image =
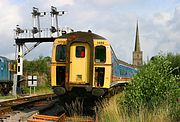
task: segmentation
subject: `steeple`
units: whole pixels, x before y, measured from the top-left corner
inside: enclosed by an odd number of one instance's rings
[[[135,47],[134,51],[139,52],[140,52],[140,45],[139,34],[138,25],[138,21],[137,21],[136,34],[135,43]]]
[[[137,21],[136,32],[135,43],[135,47],[133,53],[133,65],[137,66],[138,67],[142,65],[143,63],[143,56],[142,55],[143,53],[140,48],[140,43],[139,34],[138,23]]]

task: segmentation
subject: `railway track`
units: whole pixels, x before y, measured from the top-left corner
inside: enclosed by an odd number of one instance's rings
[[[76,108],[72,108],[75,106],[78,107],[80,106],[76,106],[73,102],[74,99],[72,99],[66,96],[61,97],[63,98],[58,98],[54,95],[52,94],[48,94],[50,95],[46,95],[38,96],[21,98],[19,99],[2,102],[0,104],[0,122],[44,122],[48,121],[55,122],[74,122],[72,121],[81,122],[96,122],[97,120],[97,115],[96,117],[94,112],[93,114],[90,107],[94,106],[89,104],[89,103],[94,103],[88,99],[83,101],[84,105],[82,105],[87,107],[83,108],[83,114],[79,114],[79,113],[72,115],[71,112]],[[89,112],[87,115],[87,111],[91,111],[90,115]],[[78,101],[77,105],[80,104]]]
[[[45,95],[35,96],[29,97],[25,97],[18,99],[9,100],[9,101],[0,102],[0,122],[13,122],[24,121],[30,116],[34,114],[39,112],[39,110],[42,110],[49,106],[55,102],[57,98],[56,97],[54,94],[47,94]]]

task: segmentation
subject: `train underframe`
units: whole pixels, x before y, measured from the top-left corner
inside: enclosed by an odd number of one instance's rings
[[[121,92],[125,89],[123,88],[128,84],[119,84],[117,85],[112,87],[108,89],[106,88],[97,88],[83,87],[85,86],[81,87],[72,87],[70,91],[68,91],[63,87],[59,86],[53,87],[54,93],[59,96],[66,94],[71,94],[71,96],[90,96],[92,95],[97,97],[106,96],[112,96]]]
[[[3,97],[4,96],[8,95],[11,90],[12,90],[13,82],[11,81],[6,82],[4,81],[5,82],[0,82],[0,93]]]
[[[63,87],[59,86],[53,87],[53,90],[55,94],[59,96],[67,93],[70,94],[76,94],[78,96],[84,96],[91,95],[99,97],[102,96],[107,92],[108,92],[108,89],[104,88],[93,88],[89,86],[86,86],[85,88],[84,84],[82,87],[78,86],[74,86],[67,90]]]

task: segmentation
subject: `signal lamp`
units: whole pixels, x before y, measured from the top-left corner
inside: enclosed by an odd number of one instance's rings
[[[50,29],[51,33],[55,33],[57,31],[55,27],[53,26],[52,25]]]
[[[39,32],[37,28],[38,27],[33,27],[32,32],[34,34],[38,33]]]

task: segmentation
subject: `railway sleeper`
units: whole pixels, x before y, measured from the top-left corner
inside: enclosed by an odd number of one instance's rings
[[[81,117],[77,116],[69,117],[66,116],[64,112],[61,116],[54,116],[40,115],[34,115],[30,118],[32,119],[28,119],[27,122],[45,122],[49,121],[54,122],[71,122],[69,121],[75,122],[73,121],[80,122],[97,122],[97,120],[92,119],[94,118],[88,117]]]

